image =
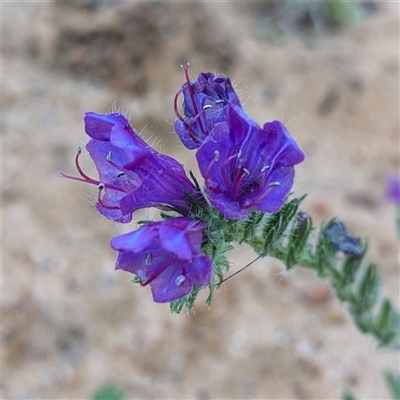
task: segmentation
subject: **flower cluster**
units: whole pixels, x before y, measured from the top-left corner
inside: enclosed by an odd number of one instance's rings
[[[204,188],[200,189],[195,178],[193,183],[187,177],[183,167],[177,160],[159,153],[141,139],[123,115],[116,113],[102,115],[92,112],[85,113],[85,130],[90,139],[86,147],[97,168],[99,179],[94,179],[84,173],[79,163],[80,149],[75,160],[79,177],[60,174],[65,177],[98,186],[97,210],[108,219],[121,223],[131,222],[134,211],[142,208],[155,207],[174,214],[162,214],[164,221],[148,223],[137,230],[112,239],[111,247],[119,252],[116,268],[130,272],[141,285],[151,285],[154,302],[170,302],[190,294],[192,290],[211,285],[216,274],[216,251],[207,251],[207,246],[215,232],[211,232],[211,220],[217,214],[225,221],[243,221],[255,210],[266,213],[273,213],[279,210],[284,203],[292,186],[294,177],[294,165],[304,160],[304,154],[280,121],[267,122],[261,127],[246,114],[229,78],[201,72],[196,80],[190,81],[187,65],[184,69],[186,81],[175,97],[174,104],[177,119],[174,126],[178,136],[187,149],[197,150],[196,156],[201,174],[204,179]],[[183,106],[177,105],[181,93],[183,97]],[[183,117],[178,109],[183,108]]]

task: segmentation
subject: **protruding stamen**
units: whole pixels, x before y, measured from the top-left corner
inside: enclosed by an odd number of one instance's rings
[[[192,87],[188,73],[188,68],[190,64],[188,62],[186,66],[180,66],[183,68],[186,80],[187,86],[192,103],[194,111],[196,115],[199,114],[199,109],[198,111],[197,105],[195,101],[193,89]],[[201,118],[199,121],[200,130],[201,130],[203,135],[205,135],[205,131],[203,126],[202,123]]]
[[[98,185],[99,183],[100,182],[91,178],[83,172],[82,168],[80,166],[79,161],[79,157],[81,154],[81,149],[82,148],[78,147],[77,152],[75,159],[75,164],[79,174],[86,182]]]
[[[86,179],[73,176],[65,174],[61,172],[57,175],[60,177],[66,178],[68,179],[75,180],[80,182],[89,183],[97,185],[99,184],[99,181],[89,181]]]
[[[79,157],[81,153],[81,149],[82,148],[78,147],[77,152],[75,159],[75,165],[79,174],[82,177],[77,177],[65,174],[60,172],[59,175],[61,177],[86,183],[92,184],[97,186],[102,185],[103,185],[102,191],[105,188],[121,192],[125,192],[126,191],[122,188],[114,185],[110,183],[103,183],[90,177],[84,173],[79,163]],[[122,168],[114,164],[112,164],[116,168],[120,169]]]
[[[180,94],[182,93],[182,88],[181,90],[177,92],[174,98],[174,110],[176,115],[179,120],[184,121],[184,119],[180,114],[178,110],[178,106],[177,102]]]
[[[105,188],[105,184],[103,183],[99,183],[98,186],[98,202],[99,206],[105,209],[110,210],[120,210],[120,207],[116,206],[112,206],[106,205],[103,201],[101,197],[101,193],[104,189]]]

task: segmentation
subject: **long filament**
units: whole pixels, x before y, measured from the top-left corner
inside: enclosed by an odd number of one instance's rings
[[[182,67],[184,71],[187,85],[189,93],[193,106],[194,110],[196,115],[199,114],[199,111],[196,104],[192,87],[188,74],[188,72],[189,62],[186,66],[182,66]],[[201,118],[199,121],[200,130],[201,130],[203,135],[205,135],[205,131],[203,126],[202,123]]]

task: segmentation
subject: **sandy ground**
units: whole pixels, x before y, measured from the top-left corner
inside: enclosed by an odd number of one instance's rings
[[[221,288],[210,311],[199,298],[194,315],[171,316],[167,305],[153,304],[148,290],[131,284],[126,273],[113,271],[116,255],[109,247],[109,240],[123,229],[97,215],[92,205],[96,190],[86,185],[57,178],[58,171],[74,174],[73,160],[77,146],[86,143],[82,119],[84,111],[108,112],[114,103],[131,114],[133,126],[156,144],[157,148],[179,159],[187,169],[195,168],[194,154],[183,148],[173,133],[173,96],[184,80],[179,64],[190,60],[192,76],[208,70],[229,75],[236,83],[247,112],[260,123],[277,118],[286,124],[306,154],[306,161],[297,168],[295,194],[309,193],[303,207],[319,222],[338,215],[357,236],[370,237],[370,259],[378,264],[383,278],[383,292],[397,304],[399,296],[399,250],[394,228],[394,208],[383,200],[385,175],[399,169],[399,3],[382,3],[379,12],[360,22],[313,40],[292,34],[275,43],[263,39],[253,13],[247,12],[244,3],[107,3],[90,10],[90,3],[3,3],[2,106],[3,179],[2,184],[2,399],[87,399],[104,383],[115,382],[131,399],[220,399],[224,398],[295,399],[338,399],[347,387],[360,399],[389,399],[381,374],[384,368],[398,369],[398,354],[377,349],[372,338],[363,336],[353,325],[345,308],[332,296],[328,284],[301,268],[287,275],[277,260],[262,260]],[[249,249],[237,249],[230,256],[235,269],[255,257]],[[86,155],[82,160],[87,172],[95,171]],[[142,211],[136,217],[153,217],[153,211]]]

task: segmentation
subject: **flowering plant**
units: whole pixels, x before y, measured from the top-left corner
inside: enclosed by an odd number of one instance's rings
[[[161,211],[161,221],[141,221],[139,229],[111,239],[111,245],[118,253],[116,267],[134,275],[132,281],[144,286],[150,285],[154,301],[164,303],[169,302],[172,313],[179,313],[185,307],[191,311],[197,295],[203,289],[208,287],[209,293],[206,303],[211,304],[215,290],[230,277],[226,278],[230,265],[226,255],[235,245],[245,243],[251,246],[260,258],[269,255],[283,261],[287,269],[299,266],[313,269],[321,277],[329,278],[338,298],[347,304],[355,322],[362,331],[373,334],[381,346],[399,348],[399,313],[388,299],[379,299],[379,277],[377,267],[365,260],[366,245],[347,231],[344,224],[335,220],[330,221],[315,235],[311,217],[299,208],[303,198],[289,198],[295,174],[295,166],[304,160],[304,154],[283,124],[278,121],[267,122],[261,127],[246,114],[229,79],[209,73],[200,73],[197,79],[190,81],[187,65],[184,69],[186,81],[175,97],[174,106],[177,119],[174,125],[178,137],[189,150],[196,150],[196,157],[204,183],[203,188],[191,172],[188,179],[183,167],[177,160],[159,153],[140,138],[124,116],[118,113],[106,114],[86,113],[84,120],[86,133],[91,137],[86,147],[98,170],[99,178],[94,179],[85,174],[79,164],[79,149],[75,162],[79,177],[61,174],[61,176],[98,186],[96,209],[105,217],[119,223],[129,223],[135,210],[147,207],[158,207]],[[182,107],[177,103],[183,94]]]

